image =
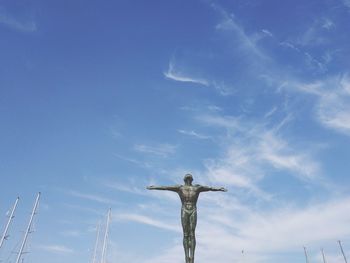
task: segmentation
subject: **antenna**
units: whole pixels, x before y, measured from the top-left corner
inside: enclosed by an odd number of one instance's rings
[[[326,262],[324,251],[322,247],[321,250],[321,251],[323,259],[323,263],[327,263]]]
[[[342,245],[340,240],[338,240],[339,245],[343,256],[344,258],[345,263],[347,263],[347,260],[345,254],[343,250]]]
[[[97,232],[95,244],[93,256],[92,263],[96,263],[96,257],[97,251],[99,240],[100,230],[101,226],[101,222],[99,222],[97,226]]]
[[[25,247],[28,235],[31,231],[32,224],[34,216],[36,213],[36,212],[38,205],[41,193],[39,192],[37,195],[35,202],[30,218],[27,228],[25,232],[24,236],[16,261],[16,263],[19,263],[22,255],[23,253],[24,247]]]
[[[14,213],[16,209],[19,199],[19,198],[18,196],[14,204],[12,209],[8,220],[6,225],[2,236],[0,242],[0,248],[1,248],[4,242],[4,240],[6,240],[7,239],[9,235],[7,234],[8,232],[9,227],[13,218],[14,218]]]
[[[101,263],[106,263],[106,259],[105,261],[106,255],[106,250],[108,234],[110,220],[111,214],[111,208],[108,210],[107,219],[105,231],[104,237],[102,250]]]
[[[306,263],[309,263],[307,251],[305,246],[302,248],[304,248],[304,252],[306,261]]]

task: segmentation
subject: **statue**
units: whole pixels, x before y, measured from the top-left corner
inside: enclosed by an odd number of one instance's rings
[[[149,190],[165,190],[172,191],[178,193],[182,203],[181,214],[181,219],[183,231],[183,243],[185,254],[185,263],[194,263],[194,255],[196,243],[195,235],[195,231],[197,220],[197,210],[196,206],[199,195],[201,192],[212,191],[221,191],[225,192],[227,191],[224,187],[218,188],[199,185],[192,185],[193,178],[191,174],[186,174],[184,178],[184,185],[164,186],[150,186],[146,188]]]

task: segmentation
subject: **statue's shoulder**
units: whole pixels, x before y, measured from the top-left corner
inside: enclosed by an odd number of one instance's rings
[[[202,186],[200,184],[196,184],[195,183],[194,187],[198,188]]]

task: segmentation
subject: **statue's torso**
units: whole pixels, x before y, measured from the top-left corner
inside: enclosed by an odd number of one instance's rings
[[[183,208],[191,210],[192,209],[196,208],[196,204],[198,199],[199,193],[198,189],[199,189],[197,185],[182,185],[179,190],[179,193],[178,191],[182,204]]]

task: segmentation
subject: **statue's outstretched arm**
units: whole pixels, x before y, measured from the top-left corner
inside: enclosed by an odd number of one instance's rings
[[[227,189],[223,187],[214,187],[204,186],[200,186],[200,190],[201,192],[210,191],[220,191],[227,192]]]
[[[180,187],[179,185],[169,186],[156,186],[150,185],[152,186],[148,186],[147,189],[150,190],[166,190],[171,191],[178,192]]]

